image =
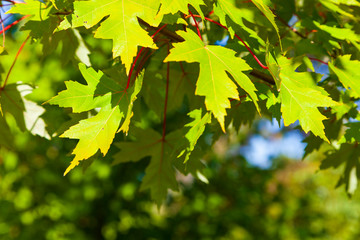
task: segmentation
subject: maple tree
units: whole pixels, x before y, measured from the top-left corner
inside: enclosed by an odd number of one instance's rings
[[[48,138],[79,139],[73,153],[74,157],[65,174],[86,159],[102,156],[111,157],[114,164],[140,160],[150,156],[150,162],[145,171],[141,189],[150,189],[152,199],[160,206],[169,189],[177,191],[176,171],[193,175],[204,181],[202,156],[209,150],[220,135],[230,131],[238,131],[240,127],[256,118],[283,119],[285,127],[298,121],[301,129],[308,134],[306,155],[325,146],[327,148],[321,168],[345,166],[344,174],[338,184],[345,184],[348,192],[353,194],[360,176],[358,142],[360,138],[359,115],[356,102],[360,97],[359,69],[360,45],[359,24],[360,2],[355,0],[320,0],[314,1],[256,0],[248,1],[226,0],[161,0],[92,0],[88,1],[54,0],[45,1],[29,0],[22,2],[3,0],[0,5],[12,5],[8,13],[22,15],[6,27],[2,24],[3,43],[0,50],[3,58],[11,56],[14,61],[1,63],[2,70],[0,93],[0,144],[11,148],[12,134],[9,125],[9,115],[13,116],[19,129]],[[29,40],[36,45],[41,45],[43,59],[60,55],[63,66],[69,63],[82,74],[82,79],[63,79],[66,89],[50,96],[41,105],[36,103],[34,93],[48,90],[43,85],[15,78],[16,62],[21,56],[21,52]],[[20,23],[24,24],[19,31],[26,33],[25,39],[15,54],[8,52],[4,32]],[[41,116],[46,112],[60,107],[69,120],[61,122],[51,130],[49,120]],[[329,67],[330,74],[324,77],[314,71],[316,63]],[[106,61],[102,67],[92,55],[96,53]],[[95,43],[106,46],[111,39],[111,48],[102,47],[100,54]],[[222,46],[214,44],[225,37],[231,38]],[[211,141],[204,140],[206,133],[212,133]],[[24,88],[26,93],[33,97],[25,97]]]

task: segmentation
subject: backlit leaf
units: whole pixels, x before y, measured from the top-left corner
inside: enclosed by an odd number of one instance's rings
[[[211,116],[209,113],[205,113],[203,117],[202,114],[202,109],[197,109],[195,110],[194,110],[188,114],[190,117],[194,119],[193,121],[185,125],[185,127],[190,127],[189,131],[187,132],[185,136],[186,138],[189,142],[189,147],[183,151],[181,155],[185,153],[185,158],[184,162],[186,163],[189,159],[191,153],[194,149],[197,142],[199,138],[203,133],[205,129],[206,124],[212,123],[211,122]]]
[[[155,18],[160,4],[158,1],[140,0],[92,0],[88,1],[76,1],[74,4],[74,13],[72,16],[72,27],[77,27],[84,26],[87,28],[91,28],[104,18],[107,17],[97,29],[94,36],[97,38],[108,39],[113,39],[113,58],[120,56],[123,64],[125,64],[127,72],[129,72],[131,63],[136,55],[139,46],[153,48],[157,48],[152,39],[144,29],[139,25],[137,17],[141,18],[149,24],[156,26],[160,23],[161,18]],[[68,22],[64,20],[63,29],[69,27]]]
[[[264,0],[252,0],[252,4],[253,2],[256,6],[265,16],[270,22],[276,31],[277,34],[279,39],[280,46],[281,48],[281,38],[280,36],[278,27],[276,23],[275,22],[275,16],[271,10],[263,1]]]
[[[235,51],[219,46],[206,46],[194,32],[190,31],[186,32],[178,31],[178,34],[185,39],[185,42],[179,43],[175,43],[173,50],[172,48],[169,55],[164,62],[173,61],[200,62],[200,71],[196,86],[196,95],[205,96],[205,103],[207,110],[211,111],[219,122],[223,131],[225,131],[224,123],[224,119],[226,115],[226,108],[230,108],[230,103],[229,98],[235,99],[239,99],[239,94],[236,86],[227,74],[230,74],[235,80],[250,96],[258,109],[257,100],[257,96],[255,93],[256,88],[250,80],[243,72],[252,69],[240,58],[235,56]]]
[[[198,13],[202,16],[203,16],[203,14],[201,10],[200,5],[205,5],[205,3],[201,0],[161,0],[161,7],[159,12],[158,15],[163,16],[161,15],[170,14],[174,14],[180,11],[181,12],[186,14],[190,13],[188,11],[188,6],[189,4],[195,8]]]
[[[51,9],[50,7],[47,8],[45,4],[41,1],[35,0],[25,0],[24,3],[13,4],[15,5],[6,13],[17,13],[23,15],[31,15],[31,20],[36,21],[41,21],[46,19]]]
[[[280,92],[281,106],[281,110],[284,120],[284,125],[287,126],[299,120],[301,126],[305,132],[312,131],[316,135],[327,141],[328,141],[324,131],[324,124],[321,122],[327,118],[321,114],[317,108],[320,107],[328,107],[338,105],[331,98],[327,96],[325,91],[314,83],[314,79],[321,77],[320,75],[316,75],[309,72],[296,72],[297,64],[292,63],[292,60],[282,56],[278,58],[279,70],[279,77],[281,81]]]
[[[97,108],[101,108],[98,114],[88,119],[82,120],[76,125],[72,127],[60,136],[73,139],[80,139],[73,153],[75,157],[65,172],[65,174],[78,165],[81,160],[86,159],[92,156],[99,150],[105,155],[110,147],[116,133],[120,126],[120,131],[127,132],[132,114],[132,107],[137,95],[141,88],[143,75],[141,74],[135,82],[135,86],[125,91],[124,87],[118,83],[107,77],[101,72],[95,72],[92,68],[88,68],[83,64],[79,64],[80,70],[89,85],[84,85],[71,81],[66,82],[67,88],[49,101],[50,104],[56,104],[63,107],[71,107],[74,112],[82,112]]]
[[[356,97],[360,97],[360,61],[354,60],[350,60],[351,55],[344,55],[346,56],[341,56],[336,59],[334,63],[330,62],[329,63],[329,67],[338,77],[340,81],[343,85],[345,88],[353,90],[353,92],[358,96]]]

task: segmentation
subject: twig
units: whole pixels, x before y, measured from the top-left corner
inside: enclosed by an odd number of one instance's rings
[[[0,89],[1,90],[3,90],[5,87],[7,83],[11,72],[17,60],[19,55],[24,47],[26,43],[30,37],[30,35],[28,35],[24,42],[22,44],[19,49],[11,66],[10,67],[6,77],[3,85]]]
[[[0,35],[1,34],[3,33],[9,29],[13,26],[17,24],[22,20],[30,16],[31,15],[27,15],[25,16],[24,16],[10,24],[0,31]]]
[[[138,59],[145,47],[142,47],[138,53],[131,67],[128,78],[127,85],[125,89],[125,93],[126,92],[130,85],[132,73],[136,64],[136,63]],[[158,28],[156,32],[150,37],[153,38],[168,25],[166,24],[162,26],[163,27]]]
[[[189,8],[189,12],[193,20],[197,30],[197,32],[201,40],[203,41],[200,31],[200,30],[197,20],[196,21],[195,17],[190,10]]]
[[[257,78],[266,82],[272,85],[275,85],[275,82],[271,76],[264,73],[258,70],[254,69],[250,72],[250,75],[252,75]],[[182,37],[173,32],[166,29],[164,29],[159,33],[167,37],[173,41],[174,42],[183,42],[184,40]],[[141,19],[139,18],[138,17],[139,23],[148,28],[153,30],[157,30],[160,28],[158,27],[154,27],[150,25]]]

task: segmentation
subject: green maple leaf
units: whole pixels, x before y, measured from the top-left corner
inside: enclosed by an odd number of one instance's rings
[[[349,127],[346,131],[344,135],[339,141],[339,143],[344,143],[346,142],[351,143],[355,143],[355,142],[359,143],[360,141],[360,122],[350,122],[352,123],[347,123],[346,126]]]
[[[33,0],[29,0],[22,4],[16,4],[10,9],[9,13],[16,13],[24,15],[31,15],[30,21],[27,21],[21,30],[30,30],[30,35],[32,38],[41,39],[41,43],[43,44],[43,54],[48,55],[54,51],[58,46],[61,41],[62,48],[61,57],[64,64],[66,63],[77,55],[78,55],[76,51],[79,46],[79,44],[82,40],[80,34],[74,34],[74,30],[72,29],[60,32],[53,32],[58,28],[60,19],[59,15],[52,14],[58,11],[55,7],[47,6],[41,1]]]
[[[275,22],[275,16],[271,10],[263,1],[264,0],[252,0],[251,2],[261,11],[270,22],[276,31],[277,35],[279,39],[280,46],[282,49],[281,42],[281,38],[279,32],[279,30],[276,23]]]
[[[5,115],[10,114],[14,117],[17,125],[21,131],[27,130],[34,135],[38,135],[47,138],[51,138],[48,134],[45,129],[45,124],[43,120],[40,116],[44,113],[45,110],[34,102],[27,100],[24,96],[28,95],[33,90],[30,86],[26,85],[8,84],[2,89],[0,89],[0,117],[4,117]],[[9,139],[9,136],[6,136],[5,139]],[[7,130],[5,128],[3,132]]]
[[[183,13],[188,14],[188,6],[189,4],[193,6],[196,10],[202,17],[203,19],[203,14],[201,10],[200,5],[205,5],[205,3],[201,0],[162,0],[161,3],[161,7],[159,12],[158,15],[162,16],[166,14],[175,14],[179,11]]]
[[[48,16],[48,15],[51,10],[51,8],[45,6],[47,5],[42,2],[37,0],[26,0],[22,3],[14,4],[11,8],[7,13],[13,13],[13,14],[17,13],[23,15],[31,15],[31,19],[34,21],[40,21],[44,20],[49,17]]]
[[[337,58],[334,63],[330,62],[328,64],[330,69],[338,76],[339,80],[343,85],[346,89],[351,89],[356,95],[356,97],[360,97],[360,81],[359,83],[360,75],[360,71],[359,73],[360,65],[360,61],[354,60],[350,60],[351,55],[345,55]]]
[[[344,10],[341,6],[340,8],[340,4],[344,4],[345,3],[349,5],[354,5],[356,4],[351,4],[355,1],[353,0],[349,0],[351,1],[345,0],[338,1],[330,0],[319,0],[320,3],[325,7],[331,11],[335,13],[339,13],[340,14],[351,18],[356,19],[356,16],[355,16],[348,11],[353,9],[349,8],[346,10]]]
[[[346,40],[353,41],[357,42],[360,41],[360,36],[352,30],[348,28],[339,28],[331,26],[326,25],[322,25],[319,23],[315,21],[313,21],[313,24],[319,29],[328,33],[334,38],[342,40]]]
[[[142,181],[141,190],[145,190],[150,189],[152,199],[160,206],[163,200],[166,196],[169,189],[178,190],[178,184],[175,177],[175,171],[173,165],[173,159],[176,159],[175,148],[179,139],[181,139],[182,134],[178,131],[169,134],[163,139],[161,135],[152,129],[141,129],[133,128],[131,134],[138,140],[133,142],[123,142],[114,144],[122,150],[114,156],[114,164],[133,161],[134,162],[141,160],[145,157],[150,156],[151,158],[150,162],[145,172],[145,175]]]
[[[218,16],[220,21],[223,25],[227,26],[231,37],[233,37],[235,33],[235,29],[231,25],[231,21],[228,20],[230,19],[235,23],[241,26],[241,29],[243,29],[250,34],[250,37],[257,39],[257,40],[261,45],[265,45],[265,43],[254,30],[248,27],[244,24],[243,19],[245,19],[254,23],[255,19],[252,19],[252,16],[251,16],[253,12],[247,9],[242,9],[238,8],[235,6],[236,2],[235,0],[219,0],[215,3],[214,8],[214,13]]]
[[[339,179],[338,186],[345,184],[346,190],[350,195],[354,193],[357,188],[357,185],[359,173],[359,163],[360,149],[358,145],[356,145],[346,143],[342,143],[339,150],[331,150],[326,153],[326,159],[323,160],[320,166],[320,169],[325,169],[333,167],[334,168],[338,168],[340,165],[345,164],[343,176]]]
[[[324,124],[321,122],[327,118],[321,114],[317,108],[320,107],[329,107],[339,105],[332,100],[322,88],[317,86],[314,82],[314,77],[318,79],[322,76],[318,74],[314,75],[313,73],[307,72],[303,72],[299,73],[295,71],[299,64],[294,64],[291,59],[282,56],[276,60],[278,61],[279,71],[272,74],[279,76],[280,82],[280,88],[281,110],[284,120],[284,125],[287,126],[299,120],[301,126],[305,132],[311,131],[314,135],[318,136],[327,141],[328,141],[324,131]]]
[[[189,131],[187,132],[185,136],[186,138],[189,142],[189,147],[186,148],[179,156],[179,157],[185,154],[185,158],[184,163],[188,161],[192,151],[193,151],[198,140],[203,133],[207,124],[211,123],[211,116],[209,113],[205,113],[203,117],[202,114],[202,109],[198,109],[194,110],[188,114],[190,117],[194,119],[193,121],[185,125],[185,127],[190,127]]]
[[[360,7],[360,2],[359,2],[356,0],[329,0],[332,2],[336,4],[342,4],[352,6],[356,6]]]
[[[64,107],[71,107],[74,112],[82,112],[97,108],[102,108],[97,115],[88,119],[82,120],[76,125],[69,129],[60,136],[73,139],[80,139],[73,153],[75,157],[65,172],[65,174],[78,165],[81,160],[89,158],[99,150],[105,155],[110,147],[117,130],[127,132],[132,114],[132,107],[137,95],[141,88],[143,75],[141,74],[137,79],[134,87],[130,88],[126,91],[123,86],[104,75],[101,71],[97,72],[91,68],[86,68],[85,64],[79,64],[80,71],[89,85],[84,85],[71,81],[66,82],[67,89],[61,92],[49,101],[50,104],[55,104]]]
[[[164,60],[165,62],[172,61],[200,62],[200,71],[196,86],[195,94],[201,96],[205,96],[205,103],[207,110],[211,111],[219,122],[223,131],[225,131],[224,123],[224,119],[226,115],[226,108],[230,108],[230,103],[229,98],[235,99],[239,100],[239,94],[236,85],[229,77],[227,73],[231,75],[240,87],[241,87],[249,94],[258,109],[256,90],[255,86],[243,72],[251,69],[243,59],[234,56],[236,53],[232,50],[222,47],[205,45],[195,33],[191,31],[186,32],[182,31],[176,31],[186,41],[179,43],[175,43],[173,49],[171,49],[169,56]]]
[[[0,113],[1,115],[10,114],[13,116],[17,124],[21,131],[25,131],[26,129],[26,124],[24,116],[24,112],[26,111],[25,105],[21,95],[17,88],[19,86],[16,84],[8,84],[2,89],[0,89]]]
[[[120,57],[128,72],[135,56],[136,56],[138,46],[153,48],[157,48],[152,39],[144,29],[138,23],[138,17],[147,22],[148,24],[157,26],[161,21],[162,18],[156,17],[160,3],[158,1],[140,0],[92,0],[90,1],[78,1],[74,2],[74,13],[72,16],[72,27],[84,26],[87,28],[91,28],[103,19],[103,18],[108,16],[97,29],[94,36],[97,38],[108,39],[113,39],[113,58],[120,56]],[[60,29],[66,29],[70,27],[69,23],[66,19],[60,26]]]

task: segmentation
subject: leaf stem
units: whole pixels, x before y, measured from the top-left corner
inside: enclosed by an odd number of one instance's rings
[[[149,49],[146,49],[144,53],[143,52],[143,56],[138,65],[134,76],[135,76],[134,80],[132,81],[134,82],[139,73],[149,58],[154,54],[155,50],[154,50],[149,54],[148,55]],[[167,42],[160,46],[159,45],[159,49],[163,47],[164,45],[168,44],[168,40]]]
[[[242,42],[247,49],[259,65],[264,69],[270,69],[262,63],[257,57],[255,54],[250,48],[243,40],[241,37],[236,34],[235,33],[235,37]],[[207,17],[205,17],[205,19],[227,30],[228,30],[228,28],[220,23],[211,19]],[[201,16],[199,15],[193,15],[191,16],[201,18]]]
[[[30,33],[22,44],[19,49],[11,66],[10,67],[6,77],[3,85],[0,89],[1,90],[3,90],[5,87],[7,83],[11,72],[20,54],[26,43],[30,37]]]
[[[162,142],[166,141],[165,140],[166,132],[166,123],[167,117],[166,119],[167,111],[168,99],[169,85],[170,67],[170,62],[167,62],[167,69],[166,84],[164,108],[163,124],[162,135]],[[170,51],[170,45],[168,42],[168,54]]]
[[[10,24],[4,28],[0,31],[0,34],[2,34],[13,26],[17,24],[22,20],[30,16],[31,15],[28,15],[24,16]]]
[[[125,89],[125,93],[126,92],[130,85],[131,79],[132,74],[135,66],[139,58],[139,57],[144,49],[146,47],[142,47],[138,53],[131,67],[128,78],[127,85]],[[168,25],[166,24],[164,25],[157,30],[151,37],[152,38],[153,38],[163,29]]]
[[[0,19],[1,23],[2,31],[5,29],[4,22],[1,16],[1,13],[0,15]],[[3,45],[2,43],[3,46],[1,47],[5,48],[5,33],[4,31],[3,38]]]
[[[203,41],[200,31],[200,30],[197,20],[196,21],[195,17],[190,10],[189,8],[189,12],[195,24],[197,31],[198,34],[201,40]]]
[[[293,32],[300,37],[304,39],[308,38],[302,34],[298,31],[294,27],[289,25],[286,21],[275,13],[275,11],[272,11],[277,18],[281,23],[287,27]]]
[[[311,57],[307,57],[311,60],[316,61],[326,65],[328,65],[328,63],[323,61],[316,58]]]

